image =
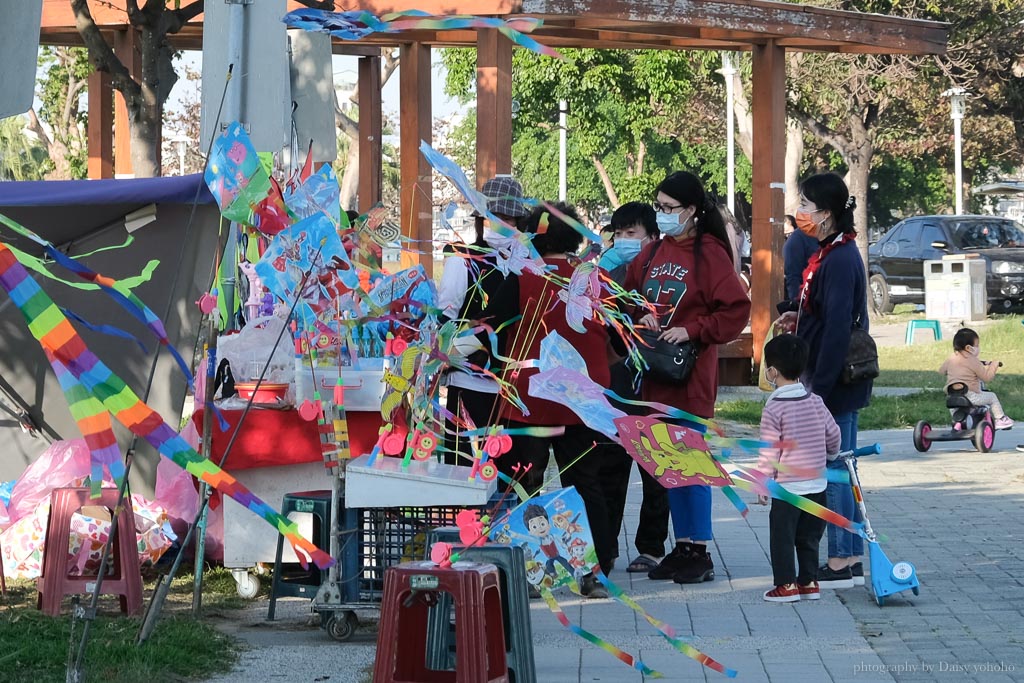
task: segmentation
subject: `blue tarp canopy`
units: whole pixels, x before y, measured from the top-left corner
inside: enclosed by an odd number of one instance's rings
[[[151,204],[191,205],[195,200],[201,205],[213,204],[214,200],[199,173],[187,176],[132,179],[10,182],[0,182],[0,212],[32,229],[46,239],[63,248],[114,225],[121,226],[125,215]],[[11,239],[15,245],[35,253],[39,251],[23,240]]]

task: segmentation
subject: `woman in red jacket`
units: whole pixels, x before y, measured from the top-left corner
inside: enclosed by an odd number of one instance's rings
[[[658,187],[654,205],[663,239],[649,244],[630,265],[624,289],[639,291],[657,309],[657,315],[646,314],[640,321],[645,327],[663,330],[659,338],[676,344],[693,339],[700,347],[699,357],[688,380],[682,384],[670,384],[645,376],[642,386],[643,400],[664,403],[705,418],[713,417],[718,385],[717,345],[730,342],[740,334],[749,321],[750,301],[734,271],[726,229],[720,212],[694,175],[682,171],[671,174]],[[669,502],[677,546],[647,575],[654,580],[672,579],[678,583],[698,583],[714,579],[714,567],[706,544],[712,539],[710,487],[697,485],[669,489]]]

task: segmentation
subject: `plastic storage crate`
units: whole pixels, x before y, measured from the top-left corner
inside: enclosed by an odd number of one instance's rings
[[[437,527],[456,525],[456,515],[466,507],[437,506],[433,507],[367,508],[359,511],[360,526],[357,537],[360,571],[359,602],[379,602],[382,596],[384,573],[387,568],[403,562],[423,560],[427,552],[427,536],[429,531]],[[477,508],[483,513],[499,514],[517,503],[514,495],[506,496],[502,502],[500,493],[494,496],[488,505]],[[500,509],[496,509],[500,500]]]

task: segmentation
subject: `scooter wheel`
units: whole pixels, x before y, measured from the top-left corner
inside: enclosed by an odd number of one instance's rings
[[[916,596],[920,595],[920,589],[917,587],[913,587],[912,590],[913,594]]]
[[[976,448],[979,452],[984,453],[990,452],[994,444],[995,432],[993,425],[988,420],[983,420],[976,426],[973,440]]]
[[[920,452],[928,452],[932,443],[928,437],[931,431],[931,425],[927,422],[923,420],[917,423],[914,430],[913,441],[916,450]]]
[[[885,597],[883,596],[876,596],[876,602],[880,608],[881,607],[884,606],[885,602]]]

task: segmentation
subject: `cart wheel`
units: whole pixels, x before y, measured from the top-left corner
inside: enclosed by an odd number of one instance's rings
[[[931,427],[929,423],[922,420],[917,423],[914,430],[913,439],[915,448],[920,452],[926,452],[930,449],[931,443],[928,437],[931,431]]]
[[[994,427],[989,421],[985,420],[980,422],[975,429],[974,439],[973,437],[974,444],[977,450],[982,453],[986,453],[990,451],[994,443],[995,433]]]
[[[916,596],[920,595],[920,592],[919,587],[914,586],[912,589],[913,594]]]
[[[243,598],[249,600],[256,598],[259,593],[260,587],[260,583],[257,577],[247,572],[242,575],[236,575],[236,590],[238,595]]]
[[[885,596],[876,596],[876,602],[880,608],[881,607],[884,606],[885,600]]]
[[[358,626],[358,618],[354,612],[348,611],[340,615],[337,613],[332,614],[327,623],[326,629],[331,638],[339,642],[345,642],[351,639],[355,632]]]

